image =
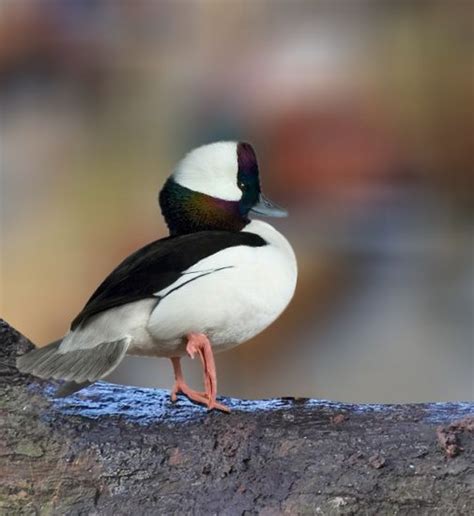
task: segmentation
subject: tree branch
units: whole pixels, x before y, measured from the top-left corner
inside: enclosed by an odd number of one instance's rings
[[[207,411],[183,399],[173,406],[166,391],[120,386],[101,382],[69,398],[54,400],[52,384],[19,373],[14,366],[15,357],[32,347],[28,341],[0,319],[0,514],[114,514],[359,514],[474,514],[474,455],[473,428],[474,404],[454,403],[395,405],[354,405],[304,399],[276,399],[265,401],[224,400],[234,411],[229,415]]]

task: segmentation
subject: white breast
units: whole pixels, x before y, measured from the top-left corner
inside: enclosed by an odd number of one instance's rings
[[[163,297],[151,314],[147,329],[155,342],[152,350],[132,346],[131,352],[167,356],[184,353],[183,337],[190,332],[204,333],[208,335],[216,351],[224,350],[250,339],[271,324],[285,309],[293,295],[296,284],[297,270],[295,255],[288,241],[270,225],[261,221],[253,221],[243,230],[260,235],[269,244],[261,247],[238,246],[226,249],[202,260],[186,271],[185,275],[173,285],[156,294]]]

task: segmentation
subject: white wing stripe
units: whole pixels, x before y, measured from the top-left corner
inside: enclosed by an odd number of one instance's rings
[[[193,281],[200,278],[221,270],[232,268],[234,266],[224,266],[222,267],[213,269],[198,271],[193,271],[182,273],[181,277],[175,282],[171,285],[160,291],[153,294],[153,296],[157,297],[162,299],[172,292]],[[189,278],[190,274],[193,277]]]

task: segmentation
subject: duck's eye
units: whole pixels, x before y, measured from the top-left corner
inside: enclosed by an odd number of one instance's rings
[[[239,182],[238,185],[239,189],[242,189],[240,190],[245,191],[247,189],[247,185],[245,183],[241,182]]]

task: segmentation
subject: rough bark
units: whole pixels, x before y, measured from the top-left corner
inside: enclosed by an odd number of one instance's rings
[[[404,405],[353,405],[305,399],[277,399],[266,401],[224,400],[234,408],[230,415],[207,411],[184,400],[172,405],[167,392],[100,383],[67,399],[53,399],[53,385],[20,374],[14,366],[15,356],[32,346],[28,341],[5,323],[0,322],[0,514],[98,514],[102,515],[213,514],[466,514],[474,514],[474,441],[472,432],[474,409],[473,403],[451,403]]]

